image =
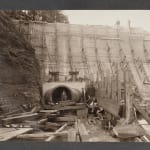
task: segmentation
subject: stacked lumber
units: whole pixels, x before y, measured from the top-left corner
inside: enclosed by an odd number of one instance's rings
[[[18,138],[16,139],[31,140],[37,140],[49,141],[53,140],[58,136],[67,136],[68,134],[68,132],[67,131],[63,132],[63,131],[68,125],[67,123],[63,123],[65,121],[64,119],[62,123],[53,122],[48,121],[48,118],[42,118],[40,113],[26,113],[28,114],[20,115],[15,115],[7,117],[1,120],[3,124],[2,125],[6,128],[0,128],[0,132],[1,136],[0,137],[0,141],[5,141],[11,139]],[[30,130],[31,132],[27,134]],[[43,112],[44,112],[44,110],[40,111]],[[47,110],[46,112],[48,112]],[[52,110],[51,112],[53,112]]]
[[[36,119],[36,118],[38,115],[38,113],[34,113],[32,114],[27,114],[23,115],[19,116],[21,115],[18,116],[10,117],[2,119],[2,124],[4,125],[12,123],[17,121],[20,122],[24,120],[25,119]]]
[[[75,128],[75,123],[78,117],[79,118],[86,118],[87,116],[87,110],[86,105],[82,103],[78,104],[74,102],[70,101],[64,101],[54,106],[49,110],[45,110],[33,111],[22,113],[15,113],[6,115],[1,118],[1,120],[2,126],[6,128],[8,132],[3,133],[2,135],[4,135],[0,139],[1,140],[7,140],[15,138],[25,140],[35,140],[52,141],[57,140],[57,137],[67,137],[66,140],[71,141],[77,141],[77,136],[78,130],[85,132],[83,124],[81,124],[79,129]],[[30,131],[30,133],[26,132]],[[17,128],[18,130],[14,129]],[[1,127],[0,130],[1,132]]]

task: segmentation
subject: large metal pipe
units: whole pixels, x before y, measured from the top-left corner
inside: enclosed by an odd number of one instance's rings
[[[75,102],[79,101],[82,95],[81,91],[77,89],[73,88],[63,85],[58,85],[58,86],[51,88],[45,92],[44,98],[45,102],[45,104],[48,104],[50,102],[56,103],[60,101],[61,101],[61,95],[63,91],[65,91],[67,96],[67,100],[77,101]]]

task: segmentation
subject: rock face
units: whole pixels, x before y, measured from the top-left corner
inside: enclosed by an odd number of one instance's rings
[[[0,68],[0,107],[1,111],[5,113],[12,111],[27,109],[40,102],[41,94],[40,69],[38,63],[35,57],[35,52],[31,45],[30,45],[16,29],[14,25],[7,15],[3,12],[1,10],[0,15]]]

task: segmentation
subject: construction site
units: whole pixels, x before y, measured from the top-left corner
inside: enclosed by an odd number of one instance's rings
[[[0,44],[1,48],[0,55],[0,109],[1,113],[0,118],[0,141],[14,140],[21,141],[42,141],[51,142],[55,141],[70,142],[150,142],[150,48],[150,32],[131,26],[131,22],[128,20],[128,27],[122,27],[119,21],[115,26],[93,25],[76,25],[68,23],[50,23],[39,21],[32,21],[12,20],[4,12],[0,12]]]

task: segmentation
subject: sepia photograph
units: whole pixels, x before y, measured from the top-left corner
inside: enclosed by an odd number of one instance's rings
[[[150,10],[0,10],[0,96],[0,141],[19,141],[72,142],[150,142],[150,44],[150,23],[149,18],[150,14]]]

